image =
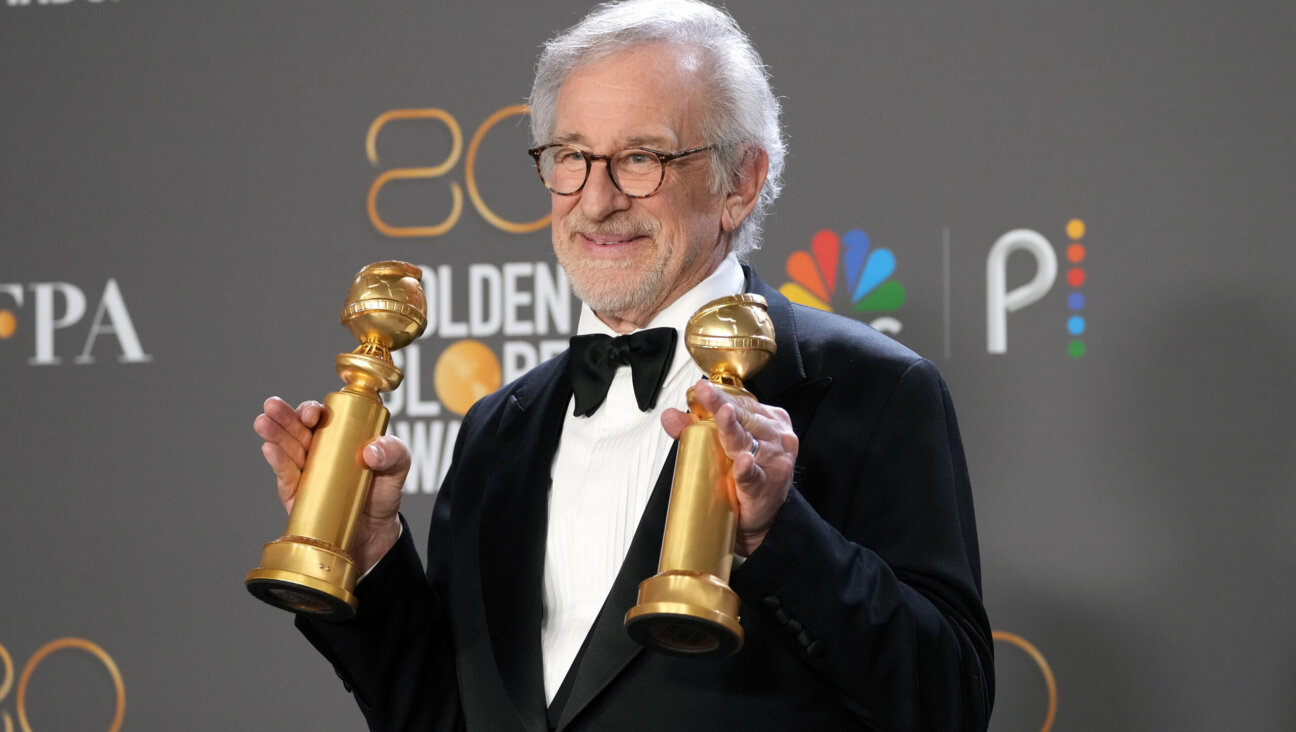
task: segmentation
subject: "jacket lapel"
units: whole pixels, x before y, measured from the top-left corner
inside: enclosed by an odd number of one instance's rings
[[[551,710],[551,717],[557,716],[556,729],[564,728],[644,649],[633,641],[624,630],[624,615],[638,602],[638,584],[657,573],[667,506],[673,478],[677,446],[672,446],[637,528],[629,549],[606,600],[569,672],[572,676],[564,681],[564,686],[571,685],[554,700],[563,708]]]
[[[543,606],[543,572],[547,527],[547,512],[552,463],[571,394],[565,355],[541,367],[508,399],[497,434],[501,458],[482,487],[479,554],[483,608],[499,674],[526,728],[535,732],[547,730],[540,635]]]
[[[746,388],[763,401],[771,399],[804,379],[805,375],[796,329],[796,323],[790,302],[780,293],[764,283],[749,266],[744,265],[743,269],[747,280],[747,292],[764,296],[767,302],[767,311],[774,325],[776,349],[776,354],[763,369],[745,383]]]
[[[832,380],[826,377],[807,380],[801,351],[797,320],[791,302],[779,292],[762,281],[750,267],[743,266],[747,281],[747,291],[764,297],[775,329],[776,355],[765,368],[744,385],[763,403],[783,408],[789,413],[794,431],[801,436],[804,432]]]

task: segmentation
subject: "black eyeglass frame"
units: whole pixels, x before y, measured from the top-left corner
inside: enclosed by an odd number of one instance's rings
[[[619,155],[627,151],[640,151],[654,155],[660,161],[661,175],[652,192],[637,195],[626,192],[617,180],[611,166],[612,155],[600,155],[585,151],[573,145],[562,143],[550,143],[527,150],[535,162],[538,175],[546,189],[557,195],[570,196],[579,193],[587,183],[594,162],[600,160],[604,161],[609,177],[616,189],[629,198],[642,199],[655,195],[660,189],[664,180],[667,164],[675,160],[701,152],[716,149],[716,144],[708,145],[671,153],[643,147],[630,147],[618,151],[613,155]],[[564,193],[553,189],[545,179],[540,160],[541,156],[547,149],[565,146],[580,153],[586,164],[586,171],[581,185],[571,192]]]

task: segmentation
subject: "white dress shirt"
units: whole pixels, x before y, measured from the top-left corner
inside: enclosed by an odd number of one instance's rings
[[[674,327],[678,334],[675,352],[655,408],[642,413],[636,403],[629,366],[617,370],[604,403],[590,417],[574,417],[574,404],[569,404],[552,469],[543,589],[544,614],[541,631],[546,699],[552,702],[616,578],[654,486],[673,443],[660,424],[661,415],[667,408],[686,409],[686,392],[704,373],[693,361],[684,344],[684,331],[690,317],[703,305],[714,299],[743,292],[745,276],[732,253],[711,275],[655,316],[646,327]],[[582,306],[577,333],[601,333],[618,336],[586,306]]]

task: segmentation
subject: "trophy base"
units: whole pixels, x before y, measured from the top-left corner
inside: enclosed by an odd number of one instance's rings
[[[344,620],[353,617],[359,603],[352,591],[357,579],[357,570],[349,558],[321,542],[304,537],[283,537],[266,545],[262,557],[261,566],[249,572],[244,584],[253,596],[282,609],[327,620]]]
[[[279,570],[258,570],[250,572],[244,583],[251,594],[267,603],[285,610],[326,620],[345,620],[354,616],[356,600],[353,594],[341,588],[313,586],[319,582],[307,576]]]
[[[640,583],[639,603],[628,612],[625,619],[625,628],[631,638],[644,647],[672,655],[697,658],[729,656],[741,649],[744,639],[744,632],[738,618],[740,599],[721,579],[708,574],[671,569]]]

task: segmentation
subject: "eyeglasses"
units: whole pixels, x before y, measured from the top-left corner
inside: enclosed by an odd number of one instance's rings
[[[646,198],[656,194],[664,180],[666,165],[675,160],[715,148],[711,145],[670,153],[639,147],[627,148],[611,155],[597,155],[566,144],[551,143],[527,151],[535,160],[539,175],[546,188],[558,195],[570,196],[582,190],[587,181],[594,161],[601,160],[606,163],[608,172],[614,186],[625,195],[632,198]]]

